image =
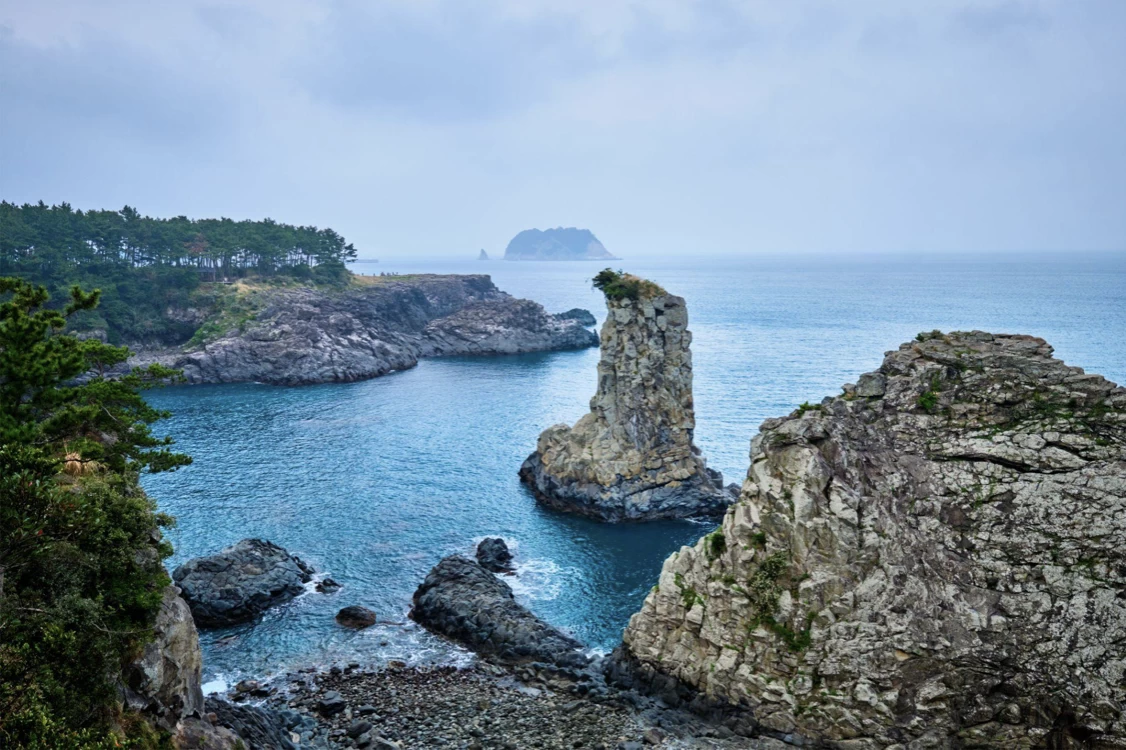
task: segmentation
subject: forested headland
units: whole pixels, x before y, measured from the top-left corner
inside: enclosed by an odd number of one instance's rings
[[[18,205],[0,201],[0,276],[16,277],[48,288],[55,299],[66,299],[71,285],[101,289],[101,306],[73,321],[77,327],[104,329],[111,341],[178,343],[190,337],[196,326],[165,314],[168,309],[189,306],[191,295],[201,284],[251,278],[267,280],[295,279],[318,283],[341,283],[349,276],[344,264],[356,258],[356,249],[334,230],[284,224],[273,220],[191,219],[181,216],[166,219],[143,216],[129,205],[120,210],[76,210],[66,203],[50,206],[43,203]]]

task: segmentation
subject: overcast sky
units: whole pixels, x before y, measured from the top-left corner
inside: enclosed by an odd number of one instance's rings
[[[616,254],[626,257],[669,253],[806,254],[1072,251],[1126,252],[1126,1],[1122,0],[332,0],[176,0],[0,0],[0,199],[70,203],[80,208],[133,206],[155,216],[261,218],[334,227],[368,256],[473,256],[480,247],[499,253],[517,230],[558,225],[588,227]]]

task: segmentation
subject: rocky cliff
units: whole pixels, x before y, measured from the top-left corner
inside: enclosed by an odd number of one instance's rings
[[[550,506],[611,521],[627,521],[721,513],[734,496],[722,488],[722,476],[708,469],[693,443],[694,419],[692,388],[691,335],[685,301],[648,282],[639,282],[637,297],[607,298],[608,316],[601,333],[601,354],[597,392],[591,401],[591,411],[571,427],[561,423],[542,432],[535,452],[524,462],[519,474],[540,501]]]
[[[750,469],[738,502],[730,508],[718,530],[667,559],[657,585],[629,624],[616,657],[615,675],[676,702],[726,711],[733,726],[815,746],[850,748],[1126,747],[1126,404],[1126,389],[1055,359],[1044,340],[1025,336],[934,332],[889,353],[880,368],[816,407],[765,422],[752,444]]]
[[[259,382],[287,385],[362,380],[415,366],[421,356],[509,353],[583,348],[597,344],[597,337],[576,321],[556,319],[534,302],[517,299],[497,289],[487,275],[444,276],[421,275],[371,278],[342,290],[325,291],[310,287],[234,289],[224,313],[205,322],[193,342],[173,350],[142,351],[130,361],[133,366],[155,362],[182,370],[188,382]],[[187,311],[182,314],[200,316],[200,311]]]
[[[504,260],[611,260],[615,259],[590,230],[559,227],[545,230],[532,229],[521,231],[510,242],[506,248]]]

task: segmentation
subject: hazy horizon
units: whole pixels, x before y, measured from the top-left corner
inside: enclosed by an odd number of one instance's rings
[[[1110,0],[1070,3],[1060,0],[941,0],[918,7],[880,0],[829,6],[809,0],[793,2],[492,0],[469,7],[449,0],[321,3],[191,0],[171,7],[126,0],[92,4],[66,0],[0,2],[0,198],[13,202],[69,203],[80,209],[118,209],[127,204],[150,216],[232,217],[332,227],[354,243],[361,257],[388,260],[470,259],[483,247],[495,258],[523,228],[587,227],[622,261],[683,255],[769,257],[1114,257],[1126,250],[1126,4]]]

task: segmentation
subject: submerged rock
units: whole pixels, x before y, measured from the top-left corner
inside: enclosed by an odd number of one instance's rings
[[[459,642],[477,652],[507,663],[542,662],[575,668],[586,666],[589,660],[581,652],[582,644],[543,621],[515,601],[511,588],[476,562],[460,556],[451,556],[443,559],[432,569],[415,593],[410,617],[428,629]]]
[[[865,375],[843,395],[764,424],[752,444],[751,465],[738,503],[729,509],[720,528],[666,560],[658,584],[630,622],[610,670],[615,679],[655,692],[666,701],[730,713],[728,727],[842,747],[1124,747],[1126,738],[1126,389],[1055,359],[1044,340],[1026,336],[935,332],[888,353],[878,372]]]
[[[192,559],[177,568],[171,576],[182,590],[196,624],[201,627],[221,627],[253,619],[270,607],[290,600],[303,592],[305,583],[311,580],[312,569],[278,545],[260,539],[245,539],[215,555]]]
[[[636,298],[607,296],[608,316],[602,330],[597,392],[590,402],[591,411],[572,427],[559,423],[540,434],[536,451],[522,464],[520,475],[540,501],[549,506],[610,521],[633,521],[720,514],[734,498],[724,487],[721,474],[706,469],[706,464],[693,443],[694,417],[690,339],[685,301],[648,282],[625,276],[640,288]]]
[[[341,609],[335,617],[337,623],[345,627],[356,629],[361,629],[372,626],[376,623],[377,619],[376,613],[370,609],[359,605],[353,605]]]
[[[490,571],[497,573],[508,572],[512,570],[511,562],[514,558],[503,539],[499,538],[487,538],[478,544],[476,551],[477,562],[483,567]]]

